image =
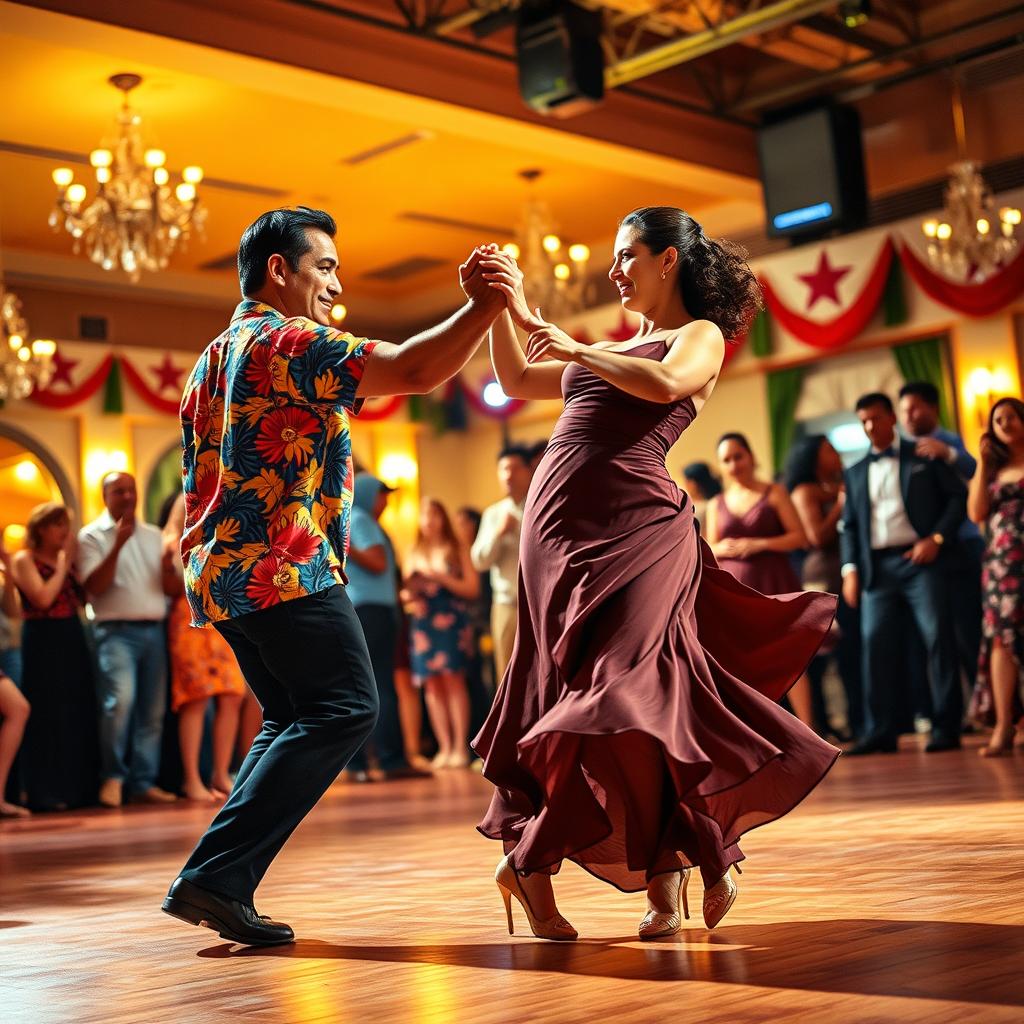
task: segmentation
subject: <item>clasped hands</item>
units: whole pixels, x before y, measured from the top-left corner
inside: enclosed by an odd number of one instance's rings
[[[460,283],[466,295],[471,301],[489,305],[496,291],[501,297],[513,321],[529,335],[526,355],[528,364],[546,361],[572,362],[585,346],[543,318],[540,307],[531,312],[527,303],[523,287],[524,276],[515,260],[493,243],[476,247],[464,264],[460,266]]]

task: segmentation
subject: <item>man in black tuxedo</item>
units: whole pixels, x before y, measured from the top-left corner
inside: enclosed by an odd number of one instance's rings
[[[895,432],[896,418],[891,400],[885,394],[871,393],[858,400],[855,408],[872,447],[867,456],[846,472],[846,498],[841,528],[843,596],[852,607],[862,603],[861,622],[867,719],[866,733],[849,753],[860,754],[895,751],[898,744],[893,702],[901,665],[901,607],[909,607],[926,647],[933,703],[933,729],[927,752],[959,748],[962,705],[945,567],[948,553],[966,513],[966,488],[948,463],[917,455],[914,442],[900,440]]]

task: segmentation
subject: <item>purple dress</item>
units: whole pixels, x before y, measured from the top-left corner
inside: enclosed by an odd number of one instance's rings
[[[769,551],[742,558],[720,558],[717,563],[747,586],[767,595],[787,594],[800,590],[801,585],[787,553]],[[743,516],[736,516],[727,507],[723,493],[717,496],[717,527],[720,538],[767,538],[781,536],[787,532],[777,512],[768,499],[769,494],[767,490]]]
[[[741,834],[786,814],[820,782],[839,753],[776,704],[801,673],[828,631],[837,601],[830,595],[806,592],[766,599],[719,568],[695,526],[692,503],[673,481],[665,466],[666,453],[696,416],[692,399],[661,405],[631,396],[574,363],[562,375],[565,407],[531,484],[522,529],[517,635],[513,655],[487,720],[474,742],[496,791],[479,830],[503,843],[516,870],[554,872],[566,856],[622,891],[640,891],[657,872],[697,864],[710,885],[743,856],[737,844]],[[634,358],[663,359],[666,343],[654,340],[631,349]]]

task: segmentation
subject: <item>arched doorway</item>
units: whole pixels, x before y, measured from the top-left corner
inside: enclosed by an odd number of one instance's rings
[[[70,509],[77,522],[77,501],[70,481],[55,458],[32,437],[5,421],[0,426],[0,534],[8,550],[15,550],[21,547],[24,539],[24,526],[32,509],[43,502],[60,501]]]

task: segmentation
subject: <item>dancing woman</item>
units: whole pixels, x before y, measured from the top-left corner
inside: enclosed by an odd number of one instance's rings
[[[505,393],[516,398],[564,398],[565,406],[532,482],[523,517],[517,643],[490,715],[474,743],[496,792],[479,830],[505,845],[496,876],[512,928],[510,898],[517,897],[537,937],[575,940],[577,933],[556,909],[550,878],[566,857],[623,892],[647,891],[647,913],[639,927],[641,939],[676,933],[690,868],[699,867],[705,884],[704,919],[709,928],[721,921],[737,894],[729,869],[742,859],[739,836],[788,812],[821,780],[839,753],[776,704],[822,643],[834,614],[835,597],[810,592],[766,598],[719,569],[695,526],[692,505],[665,469],[665,456],[715,389],[727,339],[741,336],[760,303],[757,282],[736,248],[708,239],[692,217],[675,208],[643,208],[620,223],[610,275],[625,307],[643,316],[638,334],[626,343],[583,345],[528,311],[516,263],[498,251],[481,257],[486,279],[506,297],[508,312],[495,320],[490,336],[492,362]],[[513,321],[531,334],[526,356],[517,342]]]

